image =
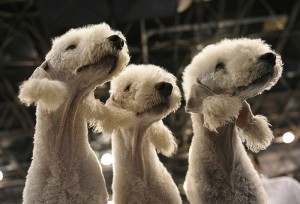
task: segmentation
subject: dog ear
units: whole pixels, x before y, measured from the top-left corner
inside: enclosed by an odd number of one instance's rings
[[[269,124],[266,117],[259,115],[254,116],[252,112],[249,104],[245,101],[244,101],[238,117],[236,123],[238,127],[238,129],[239,135],[241,139],[251,151],[256,152],[257,152],[266,148],[269,146],[273,138],[273,134],[270,128],[269,129]]]
[[[170,156],[174,154],[177,150],[177,145],[176,140],[171,131],[163,124],[162,120],[159,121],[154,123],[147,129],[146,135],[149,140],[155,147],[157,151],[162,153],[164,155],[169,157]]]
[[[233,121],[233,119],[237,117],[242,105],[242,101],[237,97],[234,97],[229,95],[219,94],[221,95],[216,95],[210,96],[206,98],[203,100],[203,104],[201,110],[201,112],[203,116],[204,127],[208,128],[209,130],[217,132],[217,128],[223,126],[229,122]]]
[[[29,79],[21,84],[19,96],[18,96],[22,103],[26,104],[28,106],[33,103],[39,103],[43,109],[50,111],[56,110],[64,101],[67,94],[67,89],[66,85],[62,82],[54,80],[50,80],[51,78],[49,74],[46,71],[48,64],[46,60],[42,65],[37,68]]]
[[[136,123],[136,116],[134,112],[121,108],[120,105],[110,98],[112,98],[111,96],[106,102],[104,106],[100,101],[96,100],[89,102],[86,112],[90,125],[94,127],[94,131],[97,132],[102,132],[107,135],[111,135],[115,130],[119,130],[119,129],[131,126],[135,121]]]
[[[51,79],[51,77],[47,71],[48,68],[49,70],[49,65],[48,61],[44,61],[39,67],[37,67],[29,79],[29,80],[34,79],[40,79],[44,78]]]
[[[191,89],[190,96],[187,100],[186,111],[189,112],[198,113],[198,112],[202,113],[203,117],[204,126],[210,130],[216,132],[218,127],[222,126],[236,118],[241,107],[241,100],[237,97],[226,95],[222,94],[218,95],[212,92],[210,89],[203,85],[199,84],[194,84]]]
[[[204,99],[209,96],[214,95],[214,93],[212,92],[206,87],[199,84],[194,84],[191,89],[190,95],[188,99],[186,101],[186,106],[185,108],[186,112],[191,112],[196,113],[200,111],[202,104]]]

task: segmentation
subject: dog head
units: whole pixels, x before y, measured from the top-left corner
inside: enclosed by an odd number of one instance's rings
[[[45,77],[64,82],[68,84],[84,87],[96,86],[110,80],[115,75],[121,71],[125,67],[129,60],[128,50],[124,36],[120,32],[112,30],[106,23],[96,25],[92,25],[76,29],[72,29],[63,35],[54,39],[52,47],[48,54],[46,56],[46,61],[41,66],[37,68],[35,72],[32,76],[32,78],[41,78]]]
[[[142,117],[146,115],[149,120],[157,121],[161,119],[171,112],[176,110],[180,105],[180,98],[181,96],[180,91],[176,83],[176,78],[171,74],[157,66],[151,65],[129,65],[119,76],[112,80],[110,93],[111,93],[110,100],[118,104],[120,107],[131,111]]]
[[[112,80],[110,92],[111,95],[109,100],[107,101],[107,105],[112,105],[134,112],[143,128],[148,127],[146,134],[150,142],[154,145],[157,150],[167,156],[173,155],[177,148],[177,143],[172,133],[163,123],[161,119],[168,115],[169,113],[178,109],[180,105],[180,100],[181,96],[180,91],[177,85],[175,76],[169,73],[160,67],[153,65],[129,65],[120,75]]]
[[[261,93],[265,90],[271,88],[279,79],[282,73],[282,62],[280,56],[270,49],[270,47],[261,40],[257,39],[243,39],[224,40],[219,43],[208,46],[199,53],[186,68],[183,75],[183,87],[187,104],[186,109],[191,112],[200,113],[203,115],[203,126],[212,131],[217,131],[218,128],[236,119],[236,123],[239,128],[241,137],[248,147],[255,151],[266,148],[270,143],[273,137],[272,132],[269,128],[269,124],[265,117],[261,116],[254,116],[251,111],[250,107],[245,100]]]
[[[195,83],[200,84],[208,88],[213,92],[217,94],[228,94],[232,96],[236,96],[243,100],[254,96],[273,86],[277,82],[281,75],[282,71],[282,64],[281,57],[269,48],[271,47],[259,39],[249,39],[243,38],[230,40],[226,39],[216,44],[210,45],[203,49],[199,54],[195,56],[191,64],[186,67],[183,77],[184,82],[183,86],[186,98],[189,98],[191,88]]]

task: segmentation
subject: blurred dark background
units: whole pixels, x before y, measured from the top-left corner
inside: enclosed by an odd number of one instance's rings
[[[250,101],[254,113],[266,115],[272,125],[275,138],[271,146],[257,155],[265,174],[271,177],[286,175],[300,179],[300,129],[300,18],[299,13],[300,1],[296,0],[153,0],[91,0],[87,1],[69,0],[0,0],[0,179],[2,171],[3,178],[0,182],[0,203],[21,203],[25,179],[31,160],[33,144],[33,136],[35,124],[35,107],[26,107],[20,104],[17,98],[18,88],[21,82],[28,78],[36,67],[40,65],[51,46],[51,39],[62,34],[71,28],[98,23],[105,21],[114,28],[122,31],[127,38],[131,57],[131,63],[151,63],[164,67],[178,77],[178,83],[181,87],[181,77],[183,69],[191,60],[193,56],[207,45],[225,38],[247,37],[264,39],[275,50],[281,54],[284,62],[284,75],[275,87]],[[165,121],[178,139],[179,149],[177,154],[172,158],[161,157],[177,184],[184,199],[183,183],[188,165],[187,158],[192,135],[190,116],[184,112],[184,100],[181,107],[176,113],[167,117]],[[109,191],[112,177],[110,141],[99,134],[95,134],[90,131],[90,140],[92,146],[97,153],[102,164]],[[96,96],[104,102],[108,97],[108,84],[96,89]]]

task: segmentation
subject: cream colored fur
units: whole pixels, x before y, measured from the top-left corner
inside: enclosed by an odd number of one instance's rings
[[[170,174],[160,161],[155,150],[156,149],[169,157],[177,148],[176,142],[170,130],[166,128],[161,120],[171,112],[176,110],[180,104],[180,92],[174,76],[159,67],[152,65],[129,65],[122,73],[111,82],[110,99],[109,106],[113,105],[133,112],[138,115],[132,122],[132,127],[121,128],[113,132],[112,139],[112,147],[114,159],[113,170],[113,199],[116,204],[138,203],[149,204],[176,204],[181,203],[179,192]],[[172,85],[173,88],[170,96],[164,96],[154,87],[161,82],[166,82]]]
[[[101,24],[74,29],[55,39],[44,63],[36,69],[31,78],[21,85],[19,97],[21,101],[28,105],[34,102],[37,106],[36,117],[37,119],[32,162],[27,175],[23,196],[23,204],[48,203],[62,204],[69,203],[106,204],[108,196],[102,171],[97,156],[89,145],[87,123],[95,120],[101,121],[103,125],[107,125],[107,129],[114,129],[122,125],[130,125],[125,121],[135,117],[132,113],[128,112],[122,116],[122,121],[118,120],[118,116],[115,111],[121,112],[118,109],[104,106],[100,101],[95,99],[93,94],[95,87],[109,81],[112,77],[121,72],[129,60],[127,45],[117,47],[109,38],[114,35],[114,40],[119,39],[125,40],[121,33],[113,30],[106,24]],[[112,116],[119,124],[110,122]]]
[[[223,95],[216,95],[210,96],[204,99],[203,101],[201,113],[203,114],[204,120],[204,127],[205,127],[212,131],[216,131],[217,133],[217,128],[223,126],[229,122],[233,121],[233,119],[238,117],[238,113],[241,108],[241,101],[238,97],[234,97],[222,94]]]
[[[111,134],[116,128],[129,126],[131,123],[136,117],[134,114],[123,109],[117,107],[111,106],[104,106],[103,104],[99,104],[99,102],[95,100],[96,101],[84,101],[88,104],[85,104],[91,107],[91,108],[84,113],[87,114],[90,120],[90,125],[93,127],[96,132],[102,132],[105,130],[106,135],[107,134]],[[99,121],[99,119],[100,114],[101,115],[106,116],[100,119]]]
[[[161,153],[166,156],[169,157],[173,155],[177,150],[177,143],[171,131],[165,126],[164,125],[162,121],[160,119],[160,121],[153,123],[149,128],[146,133],[147,136],[146,136],[149,140],[154,146],[156,148],[157,152]]]
[[[146,131],[146,136],[150,142],[154,145],[158,153],[162,153],[164,155],[168,157],[172,156],[177,150],[177,143],[171,131],[165,126],[161,120],[153,123]],[[95,120],[92,124],[96,132],[103,132],[107,136],[111,135],[115,131],[114,126],[111,130],[110,125],[112,122],[117,123],[116,121],[123,126],[128,125],[128,121],[131,121],[131,126],[136,120],[136,116],[132,117],[127,111],[121,108],[116,102],[112,103],[110,102],[105,104],[111,108],[107,110],[111,115],[108,120],[100,121]],[[103,124],[107,122],[107,125]],[[123,119],[126,118],[126,120]],[[110,101],[112,100],[107,100]]]
[[[218,43],[207,46],[193,58],[191,63],[186,68],[183,74],[184,78],[183,85],[185,98],[189,98],[192,85],[197,81],[197,77],[203,83],[207,82],[211,89],[213,86],[217,87],[221,87],[230,91],[233,87],[237,87],[241,85],[247,85],[260,74],[264,70],[259,66],[253,67],[257,60],[257,57],[261,54],[269,52],[273,52],[270,48],[270,46],[260,39],[251,39],[243,38],[241,39],[233,39],[235,40],[225,39]],[[282,72],[282,63],[280,55],[276,54],[276,71],[273,80],[266,85],[265,89],[269,89],[276,83]],[[227,75],[223,75],[222,71],[214,73],[215,65],[220,62],[224,62],[229,69]],[[234,47],[232,43],[232,42],[234,42]]]
[[[280,56],[271,50],[269,46],[259,39],[250,39],[243,38],[230,40],[226,39],[218,43],[208,46],[195,56],[192,61],[186,68],[183,74],[183,88],[187,103],[186,110],[190,112],[193,123],[194,136],[191,145],[189,161],[189,167],[186,178],[187,186],[187,196],[191,204],[210,203],[228,203],[232,204],[249,203],[267,203],[265,193],[258,175],[250,161],[243,146],[242,141],[253,151],[264,149],[269,145],[273,137],[266,118],[262,116],[253,116],[251,109],[246,99],[253,97],[272,87],[280,78],[282,71],[282,62]]]
[[[34,79],[27,81],[26,81],[20,86],[20,90],[19,97],[20,98],[22,103],[26,104],[28,106],[36,102],[40,104],[40,106],[49,111],[54,111],[63,103],[66,98],[68,90],[64,83],[63,82],[51,80],[45,78],[43,79]]]
[[[250,107],[248,103],[244,102],[242,106],[248,109],[247,121],[245,122],[245,126],[241,127],[238,128],[239,133],[238,133],[241,139],[251,151],[256,152],[257,152],[264,149],[269,146],[273,138],[273,134],[269,127],[270,123],[269,125],[267,118],[261,115],[258,115],[254,116],[251,111]]]

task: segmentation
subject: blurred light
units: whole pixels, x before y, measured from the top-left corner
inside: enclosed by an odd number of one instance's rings
[[[187,184],[186,180],[183,184],[183,188],[186,193],[187,191]]]
[[[289,78],[294,78],[296,74],[295,73],[294,71],[288,71],[287,73],[286,71],[286,76]]]
[[[112,201],[108,201],[108,204],[114,204],[114,202]]]
[[[201,51],[205,46],[201,44],[197,44],[199,45],[196,45],[196,49],[199,51]]]
[[[101,163],[102,164],[107,166],[112,164],[113,162],[113,158],[112,154],[108,153],[104,153],[106,154],[103,154],[100,161]]]
[[[284,134],[282,138],[284,143],[290,143],[294,141],[295,137],[295,135],[291,132],[288,132],[284,133]]]
[[[188,9],[186,8],[189,8],[193,2],[193,0],[178,0],[177,7],[177,12],[180,13],[186,10]]]
[[[193,134],[193,130],[190,128],[186,128],[184,132],[185,135],[192,135]]]
[[[219,23],[218,21],[218,28],[224,28],[225,26],[224,22],[220,21]]]
[[[3,174],[1,170],[0,173],[0,182],[3,178]]]
[[[287,15],[279,17],[278,17],[266,20],[263,25],[263,31],[266,32],[272,32],[285,29],[286,25],[288,21],[289,20]]]

